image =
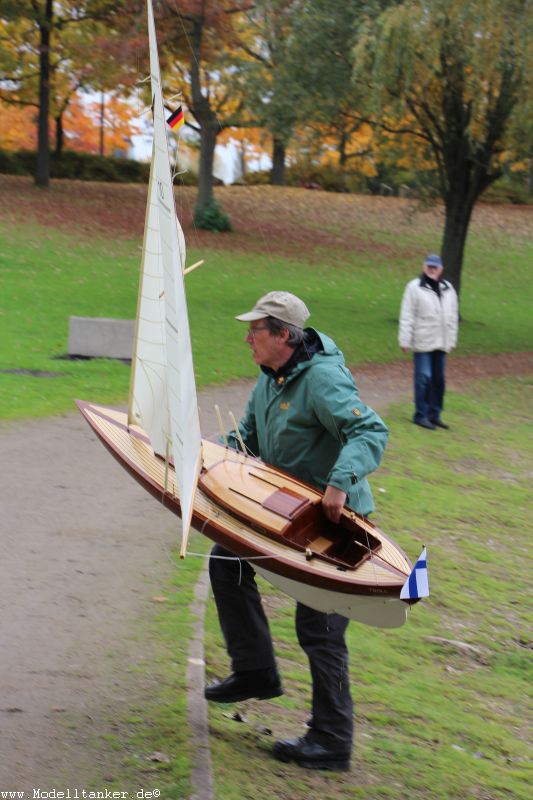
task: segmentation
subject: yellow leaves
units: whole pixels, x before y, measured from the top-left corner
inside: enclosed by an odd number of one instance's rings
[[[521,172],[528,173],[530,169],[530,163],[524,160],[513,163],[510,168],[511,172],[517,173]]]
[[[9,151],[16,151],[22,149],[34,150],[36,146],[36,132],[35,117],[38,109],[29,107],[24,108],[4,103],[0,101],[0,148]]]

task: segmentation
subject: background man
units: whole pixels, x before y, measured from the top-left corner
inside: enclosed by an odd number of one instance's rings
[[[414,374],[414,397],[415,409],[413,423],[432,431],[437,427],[447,429],[448,425],[441,420],[445,389],[445,368],[446,354],[456,346],[458,330],[458,302],[457,295],[451,283],[440,279],[443,271],[442,261],[438,255],[430,254],[425,260],[421,276],[409,282],[405,289],[401,306],[399,325],[399,343],[404,353],[413,350]]]
[[[246,340],[261,371],[238,428],[250,453],[324,491],[323,511],[331,521],[338,522],[344,504],[366,516],[373,511],[372,493],[365,477],[378,466],[387,440],[387,429],[377,413],[363,405],[342,354],[331,339],[311,328],[302,328],[310,313],[302,300],[289,293],[276,291],[261,297],[252,310],[236,318],[249,324]],[[312,715],[306,736],[274,743],[274,756],[283,761],[294,761],[305,767],[344,770],[349,769],[353,732],[353,722],[345,631],[349,620],[339,615],[319,612],[298,603],[296,611],[296,629],[299,643],[308,656],[312,679]],[[231,557],[230,553],[216,544],[210,560],[210,576],[221,626],[234,671],[228,678],[205,688],[206,699],[219,702],[235,702],[250,698],[267,699],[283,694],[270,633],[251,565]],[[230,444],[237,446],[234,433]]]

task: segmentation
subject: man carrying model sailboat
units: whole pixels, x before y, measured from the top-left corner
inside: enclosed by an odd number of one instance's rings
[[[236,318],[249,324],[246,340],[261,371],[237,431],[230,434],[230,444],[238,449],[241,440],[249,453],[323,490],[322,508],[329,521],[338,522],[344,505],[365,516],[374,510],[372,495],[366,476],[378,467],[387,441],[387,427],[373,410],[362,404],[354,380],[345,365],[343,355],[330,338],[312,328],[303,328],[310,313],[302,300],[289,292],[275,291],[260,298],[252,310]],[[305,736],[274,743],[274,756],[283,761],[293,761],[304,767],[337,770],[349,770],[353,733],[353,706],[350,693],[345,635],[348,619],[335,613],[325,614],[297,602],[296,629],[299,643],[308,657],[312,679],[312,715]],[[219,545],[214,546],[210,563],[210,576],[220,621],[233,671],[229,677],[205,688],[206,699],[218,702],[236,702],[251,698],[266,699],[283,694],[269,628],[250,564],[235,557]]]

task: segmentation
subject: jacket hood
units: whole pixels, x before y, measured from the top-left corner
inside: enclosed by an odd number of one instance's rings
[[[325,334],[313,328],[306,328],[305,331],[312,331],[318,338],[322,346],[322,351],[320,355],[338,357],[344,364],[344,358],[342,352],[331,338]]]
[[[324,361],[331,364],[345,365],[343,353],[331,338],[313,328],[309,327],[304,329],[306,336],[305,342],[296,349],[293,356],[279,370],[275,371],[268,367],[261,367],[262,372],[280,384],[293,379],[318,361]]]
[[[300,361],[289,375],[296,374],[308,368],[319,361],[326,361],[331,364],[335,363],[341,365],[345,364],[343,353],[329,336],[312,328],[306,328],[304,332],[308,333],[314,344],[317,349],[313,354],[310,359]]]

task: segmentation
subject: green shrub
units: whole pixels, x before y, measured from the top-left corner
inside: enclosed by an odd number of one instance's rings
[[[289,166],[285,171],[285,185],[290,186],[317,189],[334,192],[345,192],[354,193],[367,191],[366,178],[356,173],[344,172],[337,167],[316,165],[306,161],[302,161]],[[269,170],[248,172],[241,181],[248,185],[262,185],[269,184],[271,175]]]
[[[59,157],[52,153],[51,160],[51,177],[72,179],[130,183],[135,182],[146,182],[148,178],[149,168],[146,164],[127,159],[112,157],[104,157],[96,155],[71,151],[64,151]]]
[[[217,203],[213,200],[209,204],[202,206],[195,206],[194,222],[197,228],[218,232],[230,231],[232,229],[229,217],[225,214]]]
[[[19,153],[0,150],[0,173],[16,175],[25,175],[29,174],[26,167],[20,157]]]
[[[241,178],[240,182],[246,185],[266,185],[270,184],[271,177],[270,170],[258,170],[256,171],[249,171]]]
[[[533,197],[531,191],[529,191],[526,181],[516,176],[506,175],[491,185],[483,195],[482,198],[484,202],[494,203],[529,204],[533,203]]]
[[[24,172],[23,174],[30,175],[34,175],[36,167],[36,153],[32,151],[23,150],[11,154],[23,168]]]
[[[112,157],[104,157],[92,154],[64,150],[59,157],[54,153],[50,153],[50,178],[56,178],[129,183],[146,183],[149,175],[149,165],[144,163],[128,159]],[[36,166],[36,153],[32,151],[26,151],[12,152],[0,151],[0,172],[5,174],[28,175],[34,175]]]
[[[314,189],[320,188],[326,191],[342,193],[354,193],[366,191],[365,178],[357,173],[353,173],[335,166],[319,166],[305,161],[296,163],[288,168],[286,177],[288,185]]]

